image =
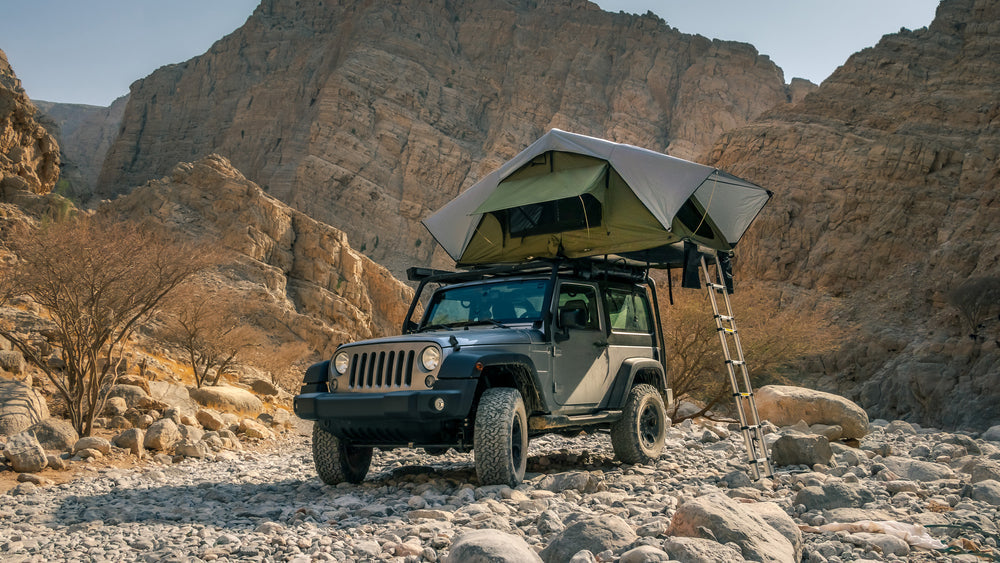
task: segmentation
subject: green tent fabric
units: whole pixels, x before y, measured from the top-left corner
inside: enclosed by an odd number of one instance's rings
[[[423,223],[459,266],[517,262],[540,258],[568,257],[573,258],[648,250],[687,240],[715,250],[731,250],[771,195],[767,190],[718,170],[644,149],[553,129],[494,172],[475,184]]]

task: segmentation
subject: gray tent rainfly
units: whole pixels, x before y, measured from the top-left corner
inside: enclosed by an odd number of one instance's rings
[[[533,259],[564,257],[575,258],[613,254],[652,257],[683,240],[718,251],[728,252],[734,247],[771,195],[768,190],[719,170],[646,149],[553,129],[422,222],[459,266],[520,262]]]

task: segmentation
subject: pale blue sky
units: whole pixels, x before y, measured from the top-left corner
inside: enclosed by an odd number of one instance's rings
[[[164,65],[183,61],[205,52],[213,42],[241,26],[260,0],[0,0],[0,44],[31,99],[103,105],[128,92],[129,84]],[[786,82],[797,75],[819,83],[854,52],[876,44],[882,35],[896,32],[902,27],[914,29],[931,24],[937,0],[654,0],[596,0],[604,10],[643,14],[651,10],[682,32],[750,43],[784,69]]]

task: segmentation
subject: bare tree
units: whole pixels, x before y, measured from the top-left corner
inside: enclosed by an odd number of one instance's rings
[[[71,423],[80,435],[87,436],[92,433],[94,417],[104,408],[110,387],[114,384],[130,337],[139,324],[181,283],[210,262],[211,257],[193,242],[176,240],[158,230],[128,222],[115,222],[109,219],[78,218],[13,233],[7,243],[18,259],[1,273],[4,296],[27,295],[44,308],[55,327],[46,335],[50,344],[60,349],[65,366],[63,370],[54,370],[32,342],[32,335],[19,332],[17,326],[0,324],[0,334],[22,351],[26,358],[44,372],[66,404]]]
[[[266,344],[267,338],[263,331],[252,323],[253,316],[259,312],[260,305],[250,302],[237,290],[224,286],[213,289],[204,284],[192,282],[184,285],[172,300],[168,308],[170,315],[164,335],[166,339],[180,346],[187,354],[197,388],[206,385],[217,385],[221,377],[232,370],[240,356],[246,356],[248,352]]]
[[[779,294],[747,285],[731,297],[734,313],[752,381],[755,386],[770,382],[790,383],[786,373],[801,360],[833,350],[842,333],[827,320],[826,308],[800,303],[793,305],[783,303]],[[670,372],[672,390],[678,399],[688,397],[701,401],[702,409],[690,416],[700,416],[721,405],[732,393],[715,321],[705,293],[682,292],[673,306],[662,308],[667,366]],[[677,419],[677,406],[671,416]],[[731,355],[736,353],[730,344]]]

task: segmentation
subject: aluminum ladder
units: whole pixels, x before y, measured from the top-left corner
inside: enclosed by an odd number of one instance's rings
[[[748,370],[725,282],[723,271],[717,260],[713,262],[716,266],[716,277],[712,277],[706,257],[701,255],[701,267],[711,303],[722,347],[725,362],[733,392],[733,397],[738,415],[740,428],[746,446],[748,466],[752,480],[759,480],[762,476],[769,477],[773,476],[773,470],[764,441]],[[720,305],[716,296],[717,292],[722,294],[726,314],[720,314]],[[730,338],[736,354],[734,358],[730,351]]]

